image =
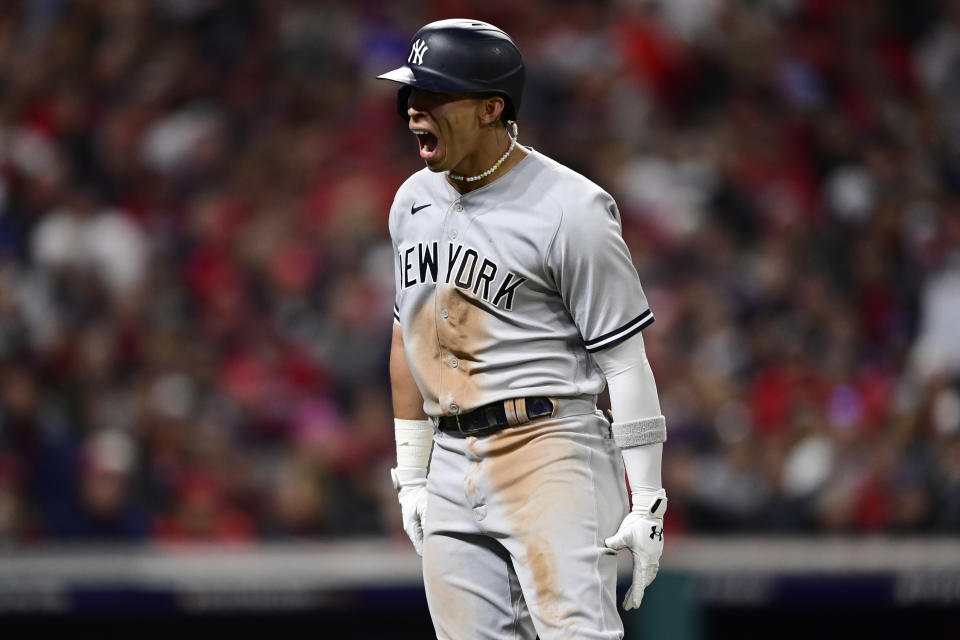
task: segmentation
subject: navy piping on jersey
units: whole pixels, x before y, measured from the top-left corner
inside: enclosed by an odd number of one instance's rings
[[[393,312],[394,319],[395,318],[399,323],[400,319],[399,310],[397,305],[395,304]]]
[[[653,323],[655,319],[650,309],[623,325],[619,328],[588,341],[584,343],[587,351],[593,353],[620,343],[629,338]]]

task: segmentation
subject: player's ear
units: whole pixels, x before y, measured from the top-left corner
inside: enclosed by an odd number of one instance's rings
[[[495,126],[499,121],[505,107],[505,102],[502,96],[496,95],[484,97],[481,102],[480,119],[482,125],[487,126]]]

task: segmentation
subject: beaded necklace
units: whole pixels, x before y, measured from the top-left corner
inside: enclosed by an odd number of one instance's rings
[[[447,174],[451,179],[459,181],[473,182],[484,178],[496,171],[507,158],[515,147],[518,135],[518,127],[516,121],[509,121],[508,126],[512,126],[512,135],[508,132],[511,141],[509,146],[505,153],[498,159],[494,165],[482,173],[475,176],[467,177],[448,171]]]

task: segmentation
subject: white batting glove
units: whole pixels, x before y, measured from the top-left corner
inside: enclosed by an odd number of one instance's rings
[[[427,508],[426,469],[399,467],[391,470],[391,474],[395,487],[398,491],[399,503],[400,503],[404,530],[412,542],[415,550],[418,555],[422,556],[423,534],[423,526],[426,516]]]
[[[655,492],[647,491],[639,491],[632,494],[633,506],[615,534],[605,540],[605,545],[612,550],[629,549],[633,557],[633,577],[631,586],[627,592],[622,607],[626,610],[639,608],[645,589],[656,578],[663,549],[663,516],[666,510],[667,502],[665,491],[661,489]]]

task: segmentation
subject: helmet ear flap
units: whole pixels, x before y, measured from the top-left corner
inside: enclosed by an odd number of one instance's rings
[[[397,94],[397,111],[401,118],[405,121],[408,119],[407,113],[409,97],[412,91],[412,87],[409,85],[402,85]]]

